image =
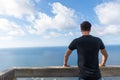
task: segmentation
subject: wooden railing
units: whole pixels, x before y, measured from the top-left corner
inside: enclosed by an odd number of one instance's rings
[[[0,72],[0,80],[16,80],[18,78],[33,77],[78,77],[78,68],[76,67],[65,67],[59,66],[56,66],[52,67],[23,67],[25,68],[21,67],[17,67],[7,70]],[[109,66],[105,67],[101,67],[100,69],[103,77],[120,76],[120,66]]]

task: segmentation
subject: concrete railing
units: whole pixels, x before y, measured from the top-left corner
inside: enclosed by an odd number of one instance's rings
[[[6,70],[2,72],[0,72],[0,80],[14,80],[15,78],[15,70],[13,69],[9,69],[7,70]]]
[[[8,70],[4,71],[0,73],[0,80],[16,80],[16,78],[32,77],[78,77],[78,68],[76,67],[65,67],[55,66],[53,67],[25,67],[27,68],[23,67],[25,68],[18,67]],[[110,77],[115,76],[113,77],[118,76],[120,76],[120,66],[109,66],[105,67],[101,67],[100,69],[103,77]]]

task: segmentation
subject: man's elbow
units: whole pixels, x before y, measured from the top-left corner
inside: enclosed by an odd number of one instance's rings
[[[103,55],[104,56],[107,58],[108,58],[108,54],[106,50],[107,49],[102,49],[101,52]]]
[[[104,53],[107,58],[108,58],[108,54],[106,50],[107,49],[104,49]]]
[[[105,57],[108,58],[108,54],[106,54]]]

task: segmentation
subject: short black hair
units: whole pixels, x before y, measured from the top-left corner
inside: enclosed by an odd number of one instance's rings
[[[80,26],[82,31],[90,31],[91,29],[91,23],[87,21],[83,21]]]

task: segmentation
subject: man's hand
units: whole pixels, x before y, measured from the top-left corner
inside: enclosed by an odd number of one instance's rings
[[[64,64],[63,67],[70,67],[70,65]]]
[[[100,64],[99,63],[99,67],[102,67],[106,65]]]

